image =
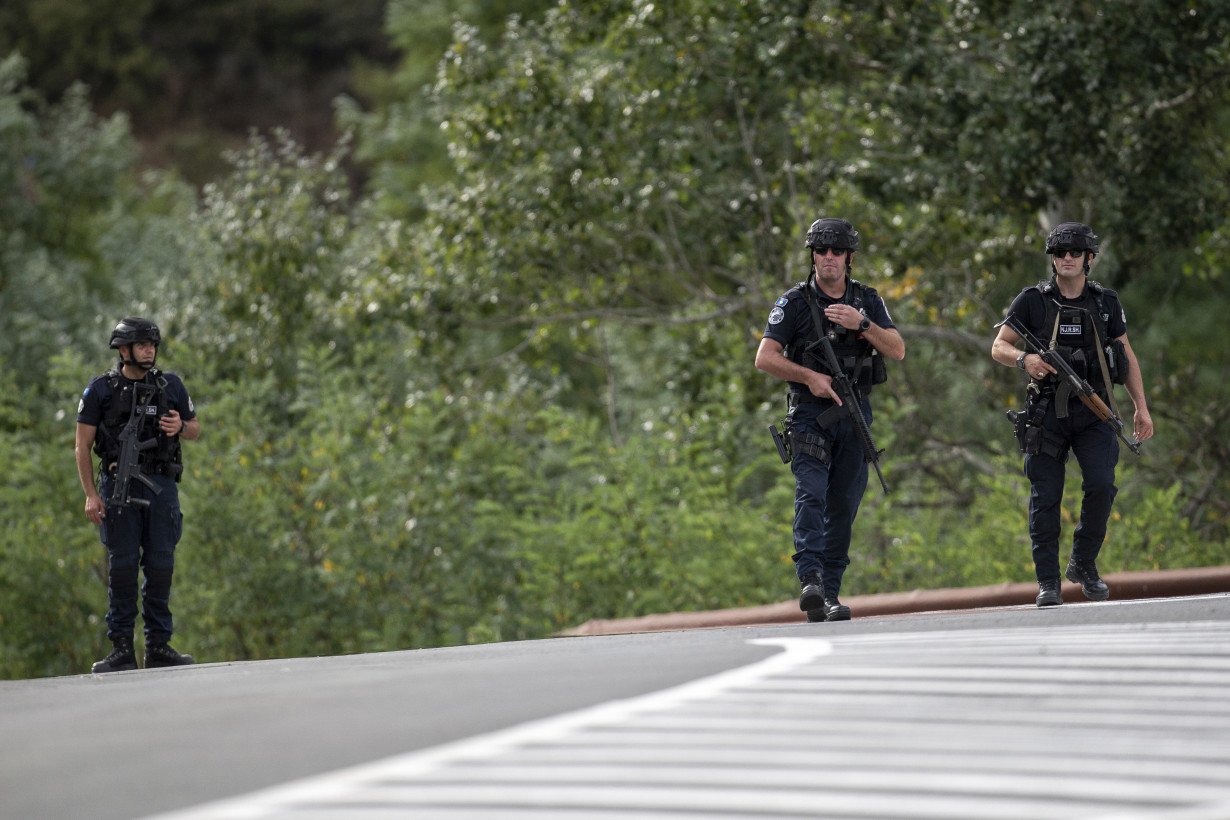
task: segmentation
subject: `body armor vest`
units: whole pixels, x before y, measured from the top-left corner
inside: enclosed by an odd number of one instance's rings
[[[1036,287],[1043,296],[1046,315],[1042,330],[1043,342],[1054,342],[1057,351],[1079,375],[1096,388],[1106,388],[1099,362],[1099,345],[1103,348],[1102,355],[1106,358],[1112,382],[1120,383],[1125,364],[1121,360],[1122,343],[1112,343],[1108,338],[1108,318],[1105,311],[1103,296],[1104,287],[1089,279],[1080,300],[1067,304],[1060,303],[1058,289],[1053,280],[1039,283]]]
[[[144,383],[154,385],[152,401],[137,410],[142,419],[140,441],[157,436],[157,445],[140,453],[139,464],[170,474],[170,466],[182,464],[180,443],[178,437],[169,437],[161,432],[157,421],[170,410],[166,397],[166,380],[156,368],[147,373]],[[134,382],[121,376],[118,366],[106,374],[112,392],[109,405],[99,425],[93,451],[102,459],[104,470],[118,460],[120,448],[118,436],[131,417],[135,395]]]
[[[873,386],[887,381],[887,372],[882,358],[872,345],[860,336],[859,331],[852,331],[830,322],[823,314],[821,309],[812,312],[814,326],[818,315],[820,327],[812,327],[814,334],[807,343],[792,345],[787,355],[791,361],[830,376],[834,375],[820,354],[807,352],[808,343],[817,341],[820,333],[832,333],[830,341],[836,356],[846,374],[865,396]],[[864,302],[864,285],[851,277],[847,293],[850,298],[846,303],[861,312]],[[810,281],[797,284],[804,300],[818,299],[814,292],[809,293],[805,290],[812,285]]]

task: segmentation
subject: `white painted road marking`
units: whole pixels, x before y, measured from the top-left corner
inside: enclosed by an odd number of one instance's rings
[[[1230,818],[1230,623],[1207,622],[977,630],[756,641],[783,649],[764,661],[657,693],[620,701],[170,814],[166,818],[344,817],[509,818],[720,817],[1035,818],[1040,816]]]

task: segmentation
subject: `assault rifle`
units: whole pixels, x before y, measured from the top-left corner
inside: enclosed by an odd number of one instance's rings
[[[828,334],[821,334],[818,340],[807,347],[818,347],[823,355],[823,360],[832,374],[832,383],[853,424],[864,454],[864,460],[874,468],[884,493],[889,494],[889,488],[882,474],[879,463],[880,457],[883,451],[876,448],[868,425],[862,412],[861,403],[854,384],[841,366],[833,348]]]
[[[162,490],[139,470],[139,453],[157,445],[157,436],[140,441],[140,433],[150,400],[154,397],[155,386],[138,383],[134,386],[132,411],[128,420],[118,437],[120,448],[111,494],[106,502],[107,509],[117,509],[127,506],[150,507],[150,500],[130,497],[130,486],[133,479],[140,481],[156,495]]]
[[[1109,423],[1117,435],[1133,453],[1139,456],[1141,443],[1127,437],[1124,433],[1124,422],[1101,398],[1088,382],[1079,376],[1067,361],[1054,348],[1045,346],[1013,316],[1007,316],[1001,324],[1006,324],[1022,338],[1030,352],[1037,354],[1049,365],[1057,370],[1062,379],[1068,383],[1075,394],[1088,409],[1101,420]]]

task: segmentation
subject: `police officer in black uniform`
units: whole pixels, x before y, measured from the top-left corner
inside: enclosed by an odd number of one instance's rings
[[[861,411],[869,426],[873,420],[869,396],[872,386],[885,380],[884,356],[900,361],[905,356],[905,345],[878,293],[850,276],[860,234],[844,219],[820,218],[810,226],[805,241],[810,277],[785,293],[773,306],[755,360],[755,367],[789,383],[787,427],[792,453],[791,467],[796,479],[793,557],[801,588],[800,607],[811,621],[850,619],[850,609],[837,598],[848,565],[852,527],[867,484],[868,469],[857,433],[832,384],[832,376],[818,354],[806,348],[822,333],[829,334],[836,355],[861,395]]]
[[[92,666],[95,673],[137,669],[133,638],[137,609],[139,569],[144,571],[144,583],[140,590],[146,642],[144,664],[146,668],[193,664],[193,657],[178,652],[168,644],[174,631],[169,603],[174,565],[174,553],[183,525],[176,485],[182,472],[181,439],[198,439],[201,429],[182,379],[155,366],[161,335],[158,327],[146,318],[128,317],[119,322],[110,336],[110,347],[119,352],[119,360],[109,372],[90,381],[77,408],[76,459],[80,482],[85,493],[85,516],[100,529],[100,537],[107,549],[109,606],[106,619],[113,652]],[[107,506],[103,499],[111,497],[115,470],[120,451],[119,435],[134,413],[134,399],[139,391],[143,396],[135,411],[141,420],[138,442],[152,442],[139,451],[139,470],[145,480],[131,480],[129,490],[130,503]],[[95,487],[90,450],[100,457],[99,482]]]
[[[1039,354],[1025,351],[1021,335],[1003,323],[991,349],[996,362],[1022,369],[1029,375],[1026,408],[1018,420],[1018,440],[1025,455],[1024,470],[1030,481],[1029,528],[1039,593],[1036,602],[1039,607],[1061,605],[1059,559],[1060,509],[1069,454],[1075,454],[1082,473],[1083,500],[1065,578],[1081,586],[1086,599],[1104,601],[1111,593],[1096,567],[1116,491],[1113,478],[1120,450],[1115,430],[1089,410]],[[1087,277],[1099,249],[1099,238],[1087,224],[1067,222],[1057,225],[1045,240],[1045,251],[1051,258],[1051,279],[1025,289],[1012,302],[1007,315],[1041,342],[1055,349],[1113,410],[1112,384],[1124,384],[1134,404],[1134,436],[1141,442],[1154,435],[1139,366],[1126,334],[1126,317],[1116,293]]]

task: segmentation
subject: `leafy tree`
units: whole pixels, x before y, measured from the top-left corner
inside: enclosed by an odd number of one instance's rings
[[[251,138],[198,198],[170,176],[138,174],[125,120],[90,115],[83,91],[50,105],[26,85],[16,57],[0,67],[0,150],[16,174],[0,184],[6,234],[0,287],[0,457],[10,464],[11,503],[0,509],[0,667],[6,677],[83,672],[102,642],[103,551],[83,519],[71,459],[71,417],[81,385],[111,357],[101,344],[118,314],[151,313],[165,329],[164,363],[187,378],[205,433],[188,448],[174,606],[184,647],[206,660],[365,651],[542,636],[588,618],[772,602],[790,596],[790,482],[763,430],[781,411],[781,388],[750,365],[770,302],[807,272],[800,234],[819,212],[848,215],[865,236],[855,274],[885,295],[910,349],[875,399],[877,442],[886,447],[891,496],[868,492],[857,528],[849,593],[1029,578],[1024,479],[1001,408],[1016,401],[1017,375],[988,361],[992,326],[1016,291],[1047,273],[1039,244],[1050,221],[1077,217],[1095,224],[1106,244],[1095,275],[1122,291],[1160,434],[1141,460],[1124,457],[1107,555],[1109,570],[1222,563],[1229,531],[1219,312],[1226,294],[1226,19],[1218,4],[1147,2],[1122,10],[1050,2],[732,4],[700,0],[665,5],[629,2],[431,6],[417,31],[410,3],[390,7],[388,29],[407,57],[393,74],[364,68],[383,105],[370,113],[344,102],[342,116],[371,172],[369,195],[353,194],[348,141],[321,152],[283,133]],[[1070,482],[1064,508],[1078,504],[1077,481]],[[442,45],[453,11],[464,21]]]
[[[464,22],[489,39],[498,39],[509,17],[535,18],[553,3],[540,0],[388,0],[386,15],[388,36],[400,55],[396,66],[390,69],[378,66],[359,72],[355,89],[359,96],[373,101],[373,106],[365,111],[354,99],[339,99],[339,121],[358,132],[357,156],[372,173],[370,192],[382,213],[417,220],[425,216],[424,187],[434,187],[452,178],[453,169],[446,150],[447,140],[429,103],[428,93],[450,38],[453,24]]]

